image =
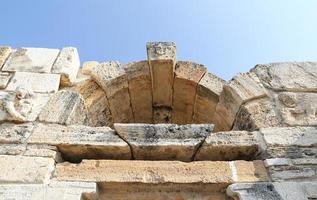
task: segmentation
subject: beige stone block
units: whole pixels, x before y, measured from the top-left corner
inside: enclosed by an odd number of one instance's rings
[[[239,160],[240,161],[231,161],[231,168],[233,172],[233,178],[235,182],[258,182],[269,181],[269,177],[266,169],[264,165],[263,161],[259,160],[251,161],[252,162]]]
[[[40,73],[20,72],[16,72],[10,81],[6,89],[10,91],[14,91],[17,87],[22,86],[30,89],[34,92],[43,93],[53,93],[58,91],[60,79],[60,75],[56,74],[46,74]]]
[[[121,124],[115,123],[114,127],[118,135],[126,141],[127,141],[132,149],[134,158],[140,160],[172,160],[191,161],[198,148],[207,136],[212,132],[213,126],[209,124],[191,125],[160,124]]]
[[[258,138],[258,132],[236,131],[232,131],[228,132],[222,132],[212,133],[208,135],[195,157],[195,160],[254,160],[258,155],[264,148]]]
[[[11,47],[5,46],[0,46],[0,70],[4,64],[9,56],[12,50]]]
[[[99,62],[95,61],[87,61],[82,64],[81,73],[85,75],[91,75],[92,69],[98,65],[99,65]]]
[[[133,112],[131,107],[131,103],[130,99],[128,82],[127,77],[121,65],[117,62],[112,61],[107,63],[102,63],[92,69],[92,76],[95,81],[101,86],[106,93],[109,104],[110,110],[113,117],[113,122],[134,122]]]
[[[61,90],[55,94],[50,98],[48,102],[42,110],[39,116],[39,120],[44,122],[48,122],[71,125],[72,124],[87,124],[87,111],[85,107],[84,101],[81,95],[73,91],[67,90]]]
[[[197,85],[207,70],[203,65],[198,64],[190,62],[182,61],[177,61],[175,69],[175,74],[173,90],[173,102],[172,123],[181,124],[188,124],[192,123],[194,113],[194,109],[196,93]]]
[[[197,87],[197,93],[195,99],[194,113],[193,120],[194,123],[209,123],[213,122],[214,115],[216,107],[217,104],[219,100],[219,96],[222,90],[225,83],[225,81],[210,73],[205,73],[205,74],[199,82],[198,86]]]
[[[57,146],[63,157],[66,160],[74,162],[78,162],[84,159],[130,159],[131,155],[130,150],[128,144],[118,137],[112,129],[108,127],[99,127],[77,126],[66,126],[54,124],[38,124],[35,128],[32,135],[28,140],[28,144],[44,144],[53,145]]]
[[[9,81],[12,76],[13,75],[7,72],[0,72],[0,89],[5,89]]]
[[[34,146],[35,147],[29,145],[23,154],[23,156],[40,157],[50,158],[54,159],[55,162],[62,162],[61,154],[58,152],[50,149],[38,148]]]
[[[59,49],[34,48],[20,48],[15,50],[14,50],[9,57],[2,70],[5,71],[10,71],[27,72],[46,73],[50,73],[53,65],[59,53]]]
[[[52,68],[52,73],[62,74],[61,75],[61,80],[60,84],[63,86],[69,86],[73,84],[75,82],[76,78],[80,65],[80,61],[77,49],[73,47],[64,47],[60,52]]]
[[[148,61],[142,61],[130,63],[124,66],[125,71],[127,75],[129,86],[129,91],[131,100],[131,104],[135,120],[135,122],[142,123],[153,123],[152,97],[152,88],[150,70],[148,63]]]
[[[172,121],[172,109],[171,107],[161,106],[159,107],[153,107],[153,118],[154,124],[167,123],[171,123]]]
[[[207,184],[211,183],[220,184],[228,184],[232,183],[232,175],[228,162],[205,161],[185,163],[187,162],[171,161],[138,161],[134,160],[130,161],[118,160],[84,160],[79,164],[61,163],[57,165],[53,176],[60,181],[78,181],[99,182],[110,183],[108,182],[127,183],[145,183],[149,184],[168,183],[181,183],[185,184],[194,183]]]
[[[152,43],[147,43],[146,48],[147,46],[147,55],[151,71],[152,82],[153,102],[153,106],[167,106],[171,107],[172,105],[173,86],[176,54],[176,47],[174,43],[164,42],[154,42]]]
[[[0,169],[1,170],[0,177],[0,182],[5,184],[20,183],[30,183],[34,184],[47,183],[49,179],[54,168],[54,160],[49,158],[34,157],[18,156],[10,156],[0,155],[0,164],[1,162]]]
[[[0,125],[0,143],[4,144],[6,143],[15,144],[24,143],[29,136],[31,135],[33,128],[33,124],[29,123],[23,124],[3,123],[1,124]]]

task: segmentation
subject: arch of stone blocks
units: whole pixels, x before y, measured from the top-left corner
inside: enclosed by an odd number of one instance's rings
[[[0,171],[0,199],[91,199],[175,199],[264,199],[313,199],[317,197],[316,173],[317,137],[317,62],[289,62],[258,65],[246,73],[240,73],[227,82],[207,72],[206,68],[202,65],[186,61],[176,61],[176,49],[174,43],[148,43],[147,48],[148,60],[122,64],[115,62],[98,63],[93,61],[84,63],[79,73],[80,64],[77,49],[70,47],[55,49],[29,48],[12,49],[8,47],[0,47]]]

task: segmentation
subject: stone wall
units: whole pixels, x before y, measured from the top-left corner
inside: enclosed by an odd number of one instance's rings
[[[0,199],[30,200],[35,199],[226,199],[317,199],[317,63],[307,62],[295,62],[258,65],[249,72],[236,75],[232,80],[226,82],[207,71],[203,65],[187,61],[176,61],[176,47],[174,43],[155,43],[147,43],[147,60],[122,64],[116,61],[100,63],[93,61],[85,62],[81,66],[76,48],[68,47],[61,49],[25,48],[13,49],[9,47],[0,47],[0,171]]]

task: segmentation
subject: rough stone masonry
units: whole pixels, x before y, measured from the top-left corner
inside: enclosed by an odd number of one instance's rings
[[[100,63],[93,61],[80,63],[77,49],[73,47],[66,47],[62,49],[0,47],[0,199],[9,200],[80,200],[114,199],[140,200],[157,199],[190,200],[195,199],[234,200],[317,200],[317,62],[288,62],[257,65],[248,72],[238,74],[229,81],[225,81],[209,72],[204,65],[188,61],[176,61],[176,45],[171,42],[150,42],[146,44],[147,60],[122,64],[116,60]]]

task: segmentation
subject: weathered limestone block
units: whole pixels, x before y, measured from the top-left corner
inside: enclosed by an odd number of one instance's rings
[[[26,150],[26,144],[17,144],[12,143],[8,144],[0,144],[0,155],[23,155],[23,154]]]
[[[94,81],[90,79],[77,84],[74,88],[72,89],[80,94],[81,94],[84,100],[85,106],[87,108],[88,114],[87,112],[89,123],[93,126],[107,126],[112,127],[113,125],[113,121],[112,116],[110,112],[109,104],[105,93],[103,89]]]
[[[0,185],[0,199],[28,200],[79,200],[84,193],[90,193],[96,191],[96,183],[74,182],[65,182],[53,181],[47,185],[37,184],[4,184]],[[93,199],[87,199],[90,200],[95,200]]]
[[[196,92],[198,83],[206,72],[208,70],[202,65],[190,62],[182,61],[177,61],[175,68],[175,74],[173,90],[173,100],[172,123],[179,124],[188,124],[192,123],[193,119],[194,108],[195,102]]]
[[[0,46],[0,70],[4,64],[6,61],[6,60],[9,56],[12,50],[11,47],[5,46]]]
[[[39,120],[45,122],[49,122],[69,125],[72,124],[87,124],[87,110],[85,107],[84,101],[81,95],[73,91],[67,90],[63,90],[58,92],[51,97],[48,102],[42,110],[39,116]]]
[[[256,73],[266,87],[271,88],[275,90],[282,91],[317,91],[317,62],[285,62],[283,63],[274,63],[263,65],[257,65],[250,71]]]
[[[317,182],[315,181],[306,181],[304,182],[275,182],[273,183],[274,187],[282,197],[282,199],[289,200],[312,200],[317,198]]]
[[[275,95],[275,102],[277,102],[278,108],[281,114],[283,122],[288,126],[317,126],[317,93],[299,93],[285,92],[281,92]]]
[[[273,181],[317,181],[317,161],[316,157],[314,158],[304,158],[294,159],[280,158],[266,159],[265,164],[269,171],[271,177]]]
[[[61,51],[56,60],[52,68],[52,73],[62,74],[61,75],[61,80],[60,84],[63,86],[69,86],[73,84],[75,82],[76,78],[80,65],[80,61],[77,49],[73,47],[66,47],[61,50]]]
[[[172,109],[171,107],[161,106],[159,107],[153,107],[153,120],[155,124],[167,123],[171,123],[172,121]]]
[[[85,75],[91,75],[92,69],[98,65],[99,65],[99,62],[95,61],[87,61],[82,64],[81,73]]]
[[[134,158],[140,160],[172,160],[191,161],[200,144],[203,142],[207,135],[211,133],[214,126],[210,124],[192,125],[159,124],[154,125],[152,124],[121,124],[115,123],[114,127],[117,133],[122,138],[129,143],[132,149]]]
[[[205,140],[195,157],[195,160],[251,160],[256,159],[259,154],[264,150],[263,144],[261,142],[258,138],[260,134],[258,132],[236,131],[232,131],[228,132],[223,132],[211,133]]]
[[[15,50],[14,50],[9,57],[2,69],[4,71],[10,71],[27,72],[46,73],[50,73],[53,65],[59,53],[59,49],[34,48],[20,48]]]
[[[40,148],[35,145],[28,145],[27,148],[23,154],[23,156],[40,157],[50,158],[54,159],[55,162],[62,162],[62,158],[60,152],[57,152],[57,150],[46,149],[44,148]]]
[[[47,183],[49,179],[54,168],[54,161],[53,159],[37,157],[15,156],[10,156],[0,155],[0,164],[1,162],[0,169],[1,173],[0,174],[0,182],[4,184],[15,183],[31,183],[36,184],[43,183]]]
[[[134,116],[136,122],[141,123],[153,123],[152,97],[152,89],[150,69],[147,61],[136,62],[130,63],[124,66],[125,71],[128,79],[130,96],[131,100],[131,104]]]
[[[13,75],[7,72],[0,72],[0,89],[5,89],[9,81],[12,76]]]
[[[13,76],[8,85],[6,89],[10,91],[14,91],[15,90],[20,86],[27,87],[25,88],[30,88],[33,92],[44,93],[54,93],[58,91],[60,79],[60,75],[56,74],[46,74],[40,73],[20,72],[15,72],[14,76]]]
[[[42,109],[46,104],[49,98],[49,94],[34,94],[32,91],[22,87],[19,87],[13,92],[0,91],[0,121],[15,121],[22,122],[31,121],[35,121]]]
[[[92,69],[92,76],[94,80],[98,83],[105,92],[108,100],[111,113],[114,122],[134,122],[133,112],[131,107],[131,103],[130,99],[128,82],[127,77],[121,65],[117,62],[112,61],[107,63],[102,63]]]
[[[20,124],[2,123],[4,124],[0,124],[0,144],[6,144],[10,143],[15,144],[24,143],[29,136],[31,135],[33,128],[33,124],[29,123],[24,124]]]
[[[205,73],[205,74],[199,82],[198,86],[197,87],[197,92],[195,102],[194,111],[193,122],[196,123],[208,123],[213,122],[214,115],[216,107],[217,104],[219,100],[219,96],[222,90],[225,83],[225,81],[210,73]]]
[[[241,73],[237,75],[226,85],[224,85],[223,90],[219,98],[219,102],[216,107],[216,113],[214,119],[216,131],[223,130],[230,130],[232,126],[240,106],[248,101],[261,98],[267,96],[267,93],[260,81],[254,73],[251,73]]]
[[[286,128],[266,128],[260,129],[261,134],[262,133],[267,146],[267,151],[268,157],[287,157],[291,158],[310,157],[316,157],[317,153],[317,136],[316,138],[317,132],[317,127],[288,127]]]
[[[266,169],[264,165],[263,161],[259,160],[251,161],[251,162],[240,160],[236,161],[230,161],[230,166],[233,172],[233,180],[236,182],[254,182],[269,181],[269,177]]]
[[[282,126],[282,124],[281,120],[278,116],[277,112],[273,103],[269,98],[261,98],[263,99],[258,99],[251,101],[248,102],[240,106],[240,108],[236,116],[234,123],[233,130],[245,130],[252,131],[260,129],[258,128],[275,127]]]
[[[35,128],[32,135],[29,139],[27,144],[44,144],[53,145],[57,146],[62,155],[64,160],[75,162],[79,162],[83,159],[130,159],[131,156],[130,149],[127,143],[117,136],[113,130],[108,127],[98,127],[76,126],[66,126],[54,124],[38,124]]]

